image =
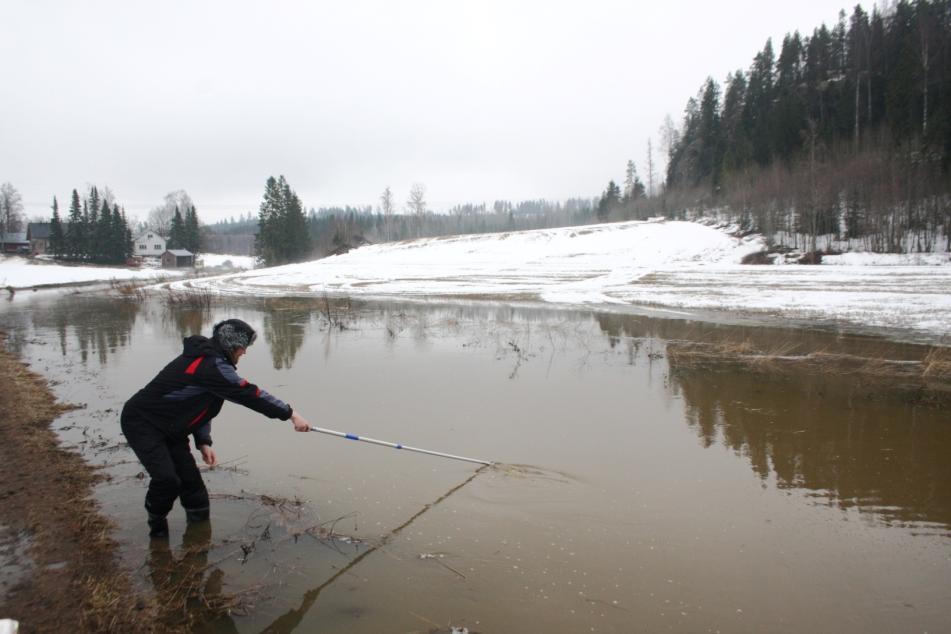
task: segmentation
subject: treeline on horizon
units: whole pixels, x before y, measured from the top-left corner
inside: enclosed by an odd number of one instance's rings
[[[516,202],[497,200],[491,206],[483,203],[457,205],[444,213],[430,210],[425,200],[425,189],[421,188],[413,204],[408,200],[404,213],[397,213],[392,199],[389,213],[384,212],[385,202],[375,210],[372,206],[352,206],[311,208],[305,215],[307,233],[309,237],[309,255],[321,257],[342,252],[368,242],[384,242],[439,236],[526,230],[585,224],[595,221],[596,199],[570,199],[564,202],[541,199]],[[261,212],[256,216],[252,214],[211,224],[203,237],[207,250],[214,252],[261,254],[261,241],[257,236],[261,226]],[[265,223],[269,223],[274,216],[270,202],[266,202]],[[283,257],[271,256],[272,260],[286,261]]]
[[[411,191],[403,213],[394,213],[390,189],[384,190],[380,206],[312,208],[306,217],[313,256],[341,252],[366,240],[376,242],[442,235],[520,230],[652,217],[689,218],[711,215],[737,224],[743,231],[763,233],[771,245],[817,251],[819,243],[884,252],[951,250],[951,0],[902,0],[883,10],[854,7],[851,16],[842,11],[832,29],[823,24],[807,36],[787,33],[777,51],[769,39],[748,68],[729,73],[722,87],[709,77],[695,97],[688,100],[680,126],[668,118],[661,130],[661,145],[667,152],[666,183],[654,187],[653,153],[648,140],[647,166],[650,185],[645,189],[631,160],[621,187],[612,180],[600,197],[559,202],[542,200],[459,205],[444,213],[432,213],[419,193]],[[217,240],[233,244],[259,222],[251,217],[212,225]],[[243,237],[247,249],[254,238]]]
[[[809,36],[786,34],[777,52],[769,39],[748,68],[728,74],[723,88],[711,77],[687,104],[682,127],[664,130],[669,151],[666,190],[658,206],[670,216],[687,209],[718,209],[749,230],[760,232],[780,245],[806,237],[814,250],[819,235],[854,241],[866,249],[885,252],[930,251],[943,236],[945,249],[951,249],[951,212],[949,172],[951,165],[951,2],[945,0],[899,1],[883,12],[874,9],[870,14],[857,5],[849,17],[843,11],[832,29],[822,25]]]

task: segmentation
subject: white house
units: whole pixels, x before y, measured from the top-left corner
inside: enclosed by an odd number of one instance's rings
[[[159,258],[166,250],[166,239],[160,235],[151,231],[147,231],[135,238],[133,247],[134,255],[140,257],[154,257]]]

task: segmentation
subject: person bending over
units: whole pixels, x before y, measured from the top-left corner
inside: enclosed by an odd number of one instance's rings
[[[188,435],[193,437],[205,463],[213,467],[217,462],[211,439],[211,421],[220,411],[225,399],[245,406],[271,418],[291,421],[298,432],[310,431],[310,424],[286,403],[237,375],[236,364],[256,338],[255,330],[241,319],[228,319],[214,325],[211,338],[195,335],[185,338],[183,352],[162,369],[152,380],[125,403],[120,418],[122,433],[151,478],[145,500],[151,537],[168,537],[167,515],[178,497],[190,523],[209,519],[209,497],[199,470],[190,449]]]

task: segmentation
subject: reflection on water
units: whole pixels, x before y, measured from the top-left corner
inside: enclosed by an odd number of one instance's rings
[[[212,527],[210,521],[188,524],[183,535],[181,545],[175,553],[167,539],[151,539],[146,564],[149,578],[153,586],[155,599],[163,618],[163,624],[178,628],[186,627],[192,631],[200,630],[211,631],[210,624],[214,623],[213,632],[238,632],[229,613],[239,607],[238,600],[223,593],[224,572],[220,568],[209,562],[209,553],[212,547]]]
[[[274,369],[291,369],[296,355],[303,343],[311,319],[317,309],[312,300],[267,300],[264,304],[263,311],[263,335],[270,347]]]
[[[177,305],[170,303],[166,303],[162,312],[163,321],[166,325],[166,329],[174,328],[180,338],[184,338],[196,334],[209,334],[211,329],[212,311],[210,305],[192,306]]]
[[[816,377],[775,377],[739,372],[692,371],[675,373],[675,386],[687,405],[687,421],[706,448],[720,443],[748,461],[754,472],[763,480],[774,477],[779,488],[806,489],[844,508],[854,508],[889,522],[930,523],[946,532],[951,528],[951,481],[947,476],[951,442],[947,419],[940,410],[863,396],[851,398],[848,382]]]
[[[951,580],[946,548],[951,529],[951,489],[946,466],[951,440],[946,411],[873,393],[855,377],[755,373],[734,368],[671,370],[666,355],[668,342],[742,342],[799,355],[817,351],[915,361],[925,353],[922,347],[830,333],[510,306],[327,303],[320,300],[220,300],[203,307],[173,306],[154,298],[141,303],[88,295],[7,302],[0,310],[0,326],[10,332],[9,344],[70,385],[65,397],[89,402],[89,408],[68,414],[59,422],[66,439],[112,469],[103,504],[115,517],[130,568],[143,570],[145,585],[165,601],[222,603],[249,587],[265,584],[265,596],[250,616],[213,622],[214,631],[445,631],[463,613],[470,631],[602,631],[797,630],[929,629],[951,616],[936,596]],[[470,467],[290,430],[230,404],[215,423],[215,444],[223,460],[237,460],[242,469],[208,471],[218,541],[189,526],[180,547],[139,548],[144,530],[137,462],[121,444],[114,412],[177,351],[183,336],[208,332],[213,322],[234,315],[260,328],[260,342],[242,361],[242,371],[295,405],[316,424],[432,449],[517,463],[487,470],[472,482]],[[346,534],[371,547],[336,550],[295,530],[261,499],[303,499],[314,514],[295,520],[312,525],[347,517]],[[432,502],[464,481],[470,483],[436,508]],[[233,554],[246,543],[258,543],[253,553]],[[173,545],[183,524],[173,520]]]
[[[138,301],[95,296],[64,298],[64,301],[48,303],[41,309],[30,312],[33,327],[37,329],[51,329],[57,333],[60,350],[65,355],[77,352],[81,361],[86,364],[91,354],[95,356],[100,364],[106,365],[109,355],[130,344],[133,329],[142,306]]]

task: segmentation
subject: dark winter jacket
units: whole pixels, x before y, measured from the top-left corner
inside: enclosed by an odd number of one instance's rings
[[[219,412],[225,399],[243,405],[271,418],[286,420],[291,417],[293,411],[290,406],[238,376],[235,366],[221,347],[214,340],[195,335],[184,339],[183,353],[162,369],[157,376],[127,401],[121,415],[124,424],[134,421],[145,421],[159,429],[172,439],[183,439],[193,433],[196,446],[211,445],[210,422]]]

